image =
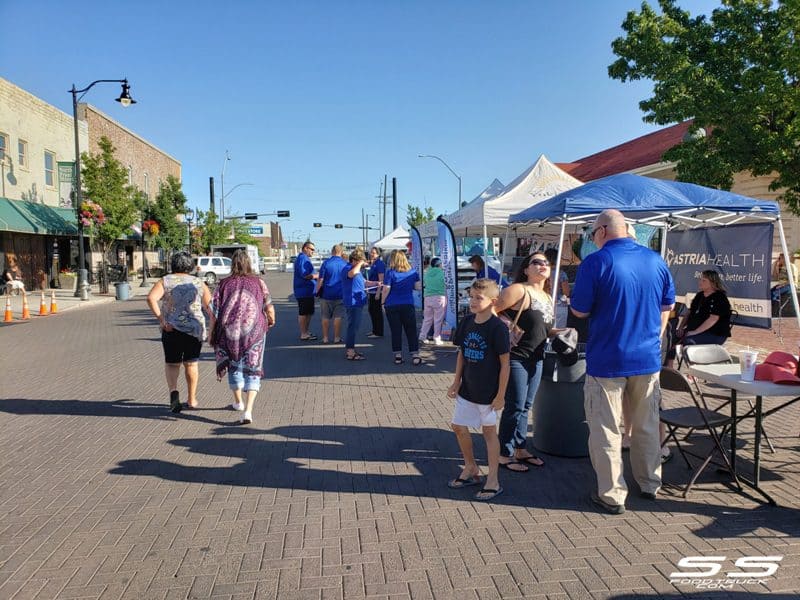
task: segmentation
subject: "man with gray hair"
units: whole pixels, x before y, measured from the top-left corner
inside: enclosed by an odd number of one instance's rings
[[[661,485],[661,468],[659,422],[661,350],[660,341],[675,299],[674,282],[666,264],[656,252],[638,244],[629,237],[623,213],[609,208],[598,215],[592,227],[591,236],[599,250],[586,257],[580,265],[571,298],[571,310],[579,318],[591,317],[586,352],[587,373],[584,385],[585,411],[589,429],[589,453],[597,478],[597,490],[591,493],[591,502],[610,514],[624,514],[627,489],[623,472],[620,420],[624,395],[630,400],[632,434],[630,458],[633,475],[640,487],[640,497],[654,500]]]

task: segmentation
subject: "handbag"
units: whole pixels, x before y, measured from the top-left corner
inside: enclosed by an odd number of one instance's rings
[[[526,309],[521,305],[513,321],[509,317],[504,314],[498,315],[508,329],[510,346],[511,349],[517,346],[526,331],[517,324],[521,313]],[[528,300],[528,306],[530,306],[530,295],[526,289],[525,295]]]

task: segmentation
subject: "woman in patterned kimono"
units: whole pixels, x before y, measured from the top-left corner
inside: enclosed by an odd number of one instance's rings
[[[229,385],[235,399],[231,408],[242,413],[239,421],[240,425],[252,423],[252,412],[255,398],[260,388],[260,380],[263,375],[263,357],[266,333],[275,323],[275,312],[267,285],[252,269],[249,258],[244,250],[238,250],[232,255],[231,275],[220,282],[213,295],[212,310],[216,320],[212,343],[215,349],[217,377],[220,381],[227,371]]]

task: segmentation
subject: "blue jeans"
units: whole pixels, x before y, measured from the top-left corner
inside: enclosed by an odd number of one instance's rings
[[[405,332],[410,354],[416,354],[419,350],[419,344],[417,336],[417,332],[415,308],[412,304],[404,304],[400,305],[386,306],[386,316],[390,327],[392,352],[397,353],[402,352],[402,333]]]
[[[345,306],[347,323],[345,337],[345,345],[346,349],[354,349],[356,334],[361,322],[363,311],[363,306]]]
[[[515,450],[525,448],[528,430],[528,416],[541,380],[543,361],[530,359],[525,360],[510,358],[510,375],[505,397],[505,404],[501,417],[499,430],[500,452],[503,457],[513,457]]]

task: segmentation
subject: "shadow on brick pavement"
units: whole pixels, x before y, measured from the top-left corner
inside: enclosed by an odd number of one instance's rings
[[[393,366],[388,339],[361,341],[367,362],[345,362],[342,347],[298,342],[295,305],[288,300],[291,276],[267,276],[278,310],[278,325],[268,336],[266,375],[251,427],[236,427],[226,383],[215,381],[213,358],[207,350],[201,360],[200,410],[173,415],[167,409],[158,329],[140,297],[2,330],[6,356],[0,423],[0,598],[459,598],[696,598],[793,597],[800,588],[798,422],[796,407],[766,421],[778,453],[764,452],[764,485],[782,506],[770,507],[736,491],[710,471],[686,500],[679,495],[690,474],[677,458],[664,467],[665,489],[656,502],[639,499],[634,484],[623,516],[596,513],[587,499],[594,477],[589,460],[544,456],[547,466],[524,474],[501,474],[506,492],[489,505],[471,500],[472,490],[450,490],[444,484],[459,473],[460,455],[448,426],[452,404],[443,394],[451,380],[454,354],[444,349],[427,349],[424,367]],[[777,574],[757,586],[702,593],[689,584],[670,585],[668,576],[683,556],[726,556],[725,573],[739,556],[784,556]],[[475,437],[478,458],[484,463],[483,442]],[[752,447],[752,436],[745,436],[746,451]]]

